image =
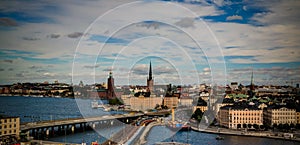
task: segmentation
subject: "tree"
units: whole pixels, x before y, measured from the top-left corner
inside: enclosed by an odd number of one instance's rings
[[[280,123],[277,127],[277,128],[281,130],[282,128],[283,130],[283,124]]]
[[[198,121],[199,123],[201,121],[203,114],[203,112],[199,109],[201,108],[197,108],[193,114],[191,118],[192,118]]]
[[[267,126],[263,125],[260,125],[259,128],[263,130],[263,129],[267,129]]]
[[[258,124],[254,124],[253,126],[257,131],[259,129],[259,125]]]
[[[286,124],[283,124],[282,128],[286,131],[290,129],[290,125],[288,123],[284,123]]]
[[[296,124],[296,129],[300,129],[300,124]]]
[[[252,124],[248,124],[248,128],[252,128]]]
[[[240,129],[241,128],[241,124],[237,124],[237,128]]]
[[[275,122],[273,125],[274,128],[277,128],[278,126]]]
[[[123,103],[117,98],[113,98],[115,99],[110,99],[109,102],[110,105],[123,105]]]
[[[155,109],[157,110],[161,109],[159,104],[156,104]]]

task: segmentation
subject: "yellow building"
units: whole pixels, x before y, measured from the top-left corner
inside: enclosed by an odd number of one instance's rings
[[[163,105],[168,107],[169,108],[177,107],[178,105],[178,101],[179,101],[178,97],[164,97],[163,101]]]
[[[299,124],[300,124],[300,112],[296,112],[296,123]]]
[[[193,111],[194,113],[197,108],[198,108],[203,112],[207,110],[208,110],[208,105],[206,101],[201,98],[199,98],[196,105],[197,106],[193,106]]]
[[[1,123],[0,128],[0,138],[3,138],[5,136],[14,136],[18,138],[19,138],[20,126],[20,118],[18,117],[1,116],[0,116]]]
[[[285,105],[275,105],[267,107],[264,111],[264,122],[265,124],[273,126],[275,123],[276,125],[283,124],[295,124],[297,123],[296,114],[296,109],[291,108]]]
[[[225,106],[220,108],[217,119],[220,125],[231,129],[248,128],[252,128],[256,125],[258,126],[263,125],[263,110],[255,107],[253,106]]]
[[[135,110],[141,111],[145,111],[149,109],[153,109],[158,105],[162,105],[162,99],[161,97],[157,97],[152,95],[150,97],[146,97],[142,96],[136,97],[132,95],[122,95],[121,99],[126,106],[130,106],[130,109]]]
[[[200,108],[199,109],[203,112],[209,109],[208,108],[207,106],[193,106],[193,113],[194,111],[195,113],[196,109]]]
[[[180,105],[185,106],[192,106],[193,104],[192,105],[193,101],[194,100],[190,97],[187,97],[185,98],[180,98],[179,101]]]

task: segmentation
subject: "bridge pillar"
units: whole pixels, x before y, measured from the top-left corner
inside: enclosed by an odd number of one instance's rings
[[[49,137],[49,132],[50,132],[48,127],[47,129],[46,127],[46,136]]]
[[[92,127],[94,130],[96,126],[95,122],[92,122]]]
[[[52,131],[51,136],[52,137],[53,137],[55,133],[55,130],[53,125],[51,128],[51,133]]]
[[[74,134],[75,129],[75,125],[72,125],[71,128],[72,134]]]

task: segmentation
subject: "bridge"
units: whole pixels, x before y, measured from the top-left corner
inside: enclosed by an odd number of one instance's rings
[[[121,125],[123,121],[125,123],[130,123],[134,120],[135,120],[139,117],[143,116],[145,114],[139,113],[129,113],[131,114],[126,114],[108,115],[96,117],[78,118],[59,120],[52,121],[34,122],[27,123],[20,126],[21,132],[25,133],[30,136],[32,136],[36,139],[42,139],[59,135],[65,135],[77,132],[81,132],[86,130],[90,130],[94,128],[101,127],[101,128],[106,127],[110,127],[113,125]]]

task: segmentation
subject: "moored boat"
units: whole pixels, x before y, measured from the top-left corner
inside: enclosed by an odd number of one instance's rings
[[[181,122],[175,121],[175,112],[173,107],[172,112],[172,121],[169,121],[167,125],[167,128],[168,126],[171,130],[180,131],[190,131],[191,129],[191,127],[189,123],[187,122]]]
[[[224,140],[224,137],[218,135],[216,138],[216,140]]]

